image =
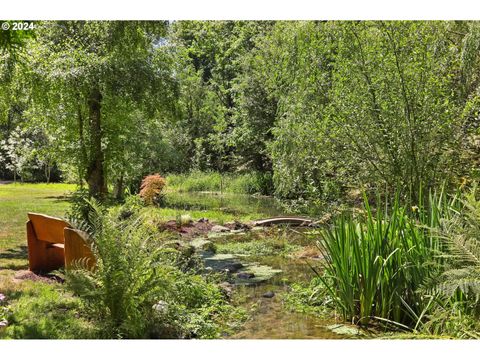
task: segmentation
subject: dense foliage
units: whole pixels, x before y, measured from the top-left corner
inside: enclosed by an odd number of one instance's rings
[[[110,191],[120,199],[127,187],[137,192],[143,176],[153,173],[184,173],[192,170],[259,174],[259,192],[295,200],[326,201],[347,198],[352,189],[378,190],[392,194],[399,190],[409,199],[417,199],[416,189],[434,187],[445,181],[453,187],[478,177],[479,151],[478,109],[479,25],[475,22],[345,22],[261,21],[93,22],[39,22],[31,35],[22,39],[14,52],[2,51],[0,111],[0,177],[44,181],[60,174],[64,180],[87,183],[92,196],[101,197]]]
[[[317,272],[317,277],[307,287],[297,286],[289,300],[298,306],[317,309],[336,309],[344,320],[359,325],[373,325],[384,328],[463,338],[480,337],[480,326],[478,321],[480,293],[478,273],[479,269],[478,192],[474,188],[463,195],[448,196],[441,192],[428,195],[428,203],[412,209],[400,205],[397,199],[393,205],[384,204],[373,211],[365,197],[364,210],[358,214],[345,215],[336,219],[332,227],[323,231],[318,245],[326,260],[325,268]]]
[[[196,273],[198,269],[189,265],[192,252],[183,252],[172,247],[167,234],[161,234],[148,226],[148,222],[137,215],[127,220],[119,220],[116,211],[109,212],[93,201],[90,210],[90,217],[92,223],[89,229],[91,246],[97,260],[96,268],[90,272],[80,258],[73,269],[65,271],[66,285],[84,304],[88,318],[98,324],[99,330],[98,336],[109,338],[211,338],[218,337],[221,330],[227,330],[228,326],[227,319],[237,313],[228,305],[224,296],[217,285]]]
[[[67,273],[67,284],[94,318],[104,323],[98,330],[104,337],[214,337],[219,334],[218,320],[226,306],[217,287],[177,262],[178,258],[160,245],[163,235],[152,232],[151,221],[138,218],[137,210],[147,204],[158,204],[166,184],[173,192],[206,191],[274,195],[295,211],[326,213],[321,240],[326,266],[309,288],[299,288],[302,300],[338,310],[345,320],[364,325],[379,324],[433,334],[443,333],[458,337],[478,337],[480,203],[475,185],[480,179],[480,23],[466,21],[38,21],[34,29],[17,32],[0,31],[0,180],[77,182],[80,190],[72,195],[71,221],[89,231],[99,266],[94,273],[78,269]],[[286,250],[267,244],[238,245],[236,251],[265,253]],[[105,205],[124,200],[120,213],[95,212],[94,198]],[[177,227],[190,222],[190,217],[164,211],[177,218]],[[336,216],[349,207],[358,214]]]

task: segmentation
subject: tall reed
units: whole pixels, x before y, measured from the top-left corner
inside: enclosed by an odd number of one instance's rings
[[[418,223],[413,213],[407,214],[406,208],[400,206],[398,196],[390,207],[378,201],[375,216],[365,195],[364,197],[365,213],[361,219],[354,219],[350,216],[343,216],[336,220],[332,228],[322,232],[321,248],[326,260],[326,267],[322,279],[338,308],[346,320],[361,324],[368,324],[372,319],[385,320],[398,325],[405,324],[409,326],[415,325],[429,301],[417,291],[424,282],[439,272],[438,263],[434,261],[434,255],[439,243]],[[431,216],[424,214],[425,218],[434,221]]]

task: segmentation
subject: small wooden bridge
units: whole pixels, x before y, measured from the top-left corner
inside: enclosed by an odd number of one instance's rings
[[[275,217],[254,221],[253,224],[255,226],[264,226],[281,225],[281,224],[293,226],[309,226],[313,224],[313,220],[308,218],[298,217],[280,216],[282,217]]]

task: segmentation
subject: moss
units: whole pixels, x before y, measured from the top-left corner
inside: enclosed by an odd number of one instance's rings
[[[272,255],[279,256],[286,256],[301,249],[303,247],[285,242],[279,242],[274,239],[262,239],[246,242],[229,242],[217,245],[217,253],[229,253],[246,256],[267,256]]]

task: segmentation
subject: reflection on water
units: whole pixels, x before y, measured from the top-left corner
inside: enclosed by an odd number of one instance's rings
[[[305,314],[288,311],[282,304],[282,296],[288,289],[289,284],[300,281],[309,281],[314,274],[304,260],[286,258],[280,256],[250,257],[249,260],[257,261],[283,271],[266,282],[255,286],[238,286],[236,292],[239,305],[250,308],[255,304],[257,308],[252,316],[244,326],[243,330],[230,337],[237,339],[337,339],[346,338],[346,336],[333,333],[325,327],[334,323],[333,319],[325,320],[313,314]],[[272,298],[264,298],[263,296],[267,291],[273,291],[276,295]],[[317,266],[319,264],[311,264]]]

